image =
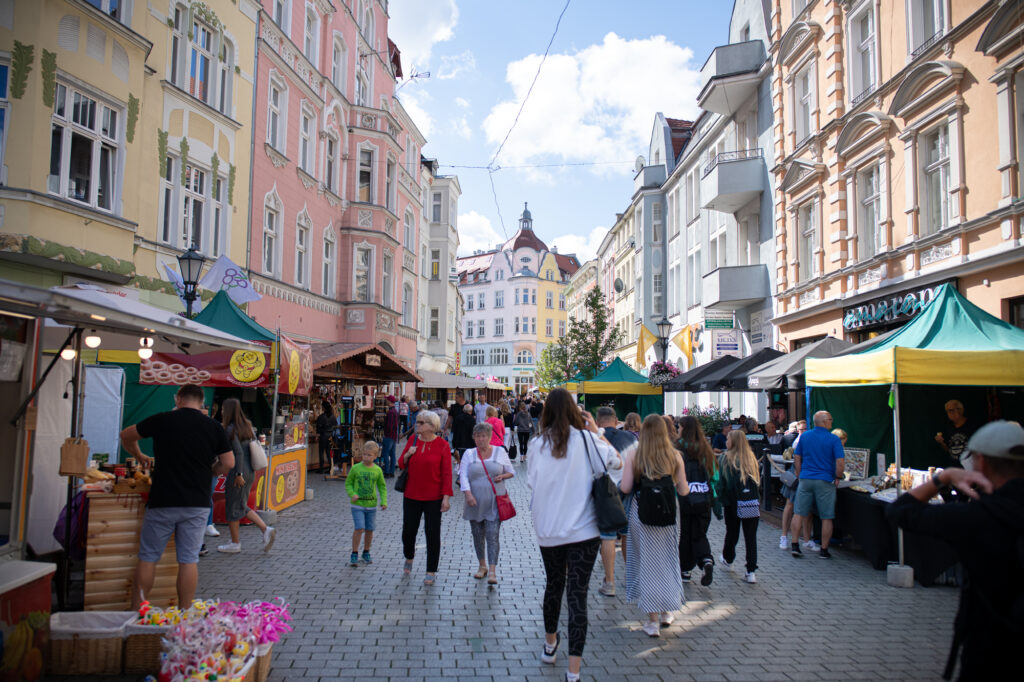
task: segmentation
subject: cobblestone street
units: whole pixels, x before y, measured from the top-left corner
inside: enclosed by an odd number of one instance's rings
[[[271,680],[561,680],[566,662],[564,645],[554,667],[541,664],[543,568],[530,521],[524,465],[516,464],[518,475],[508,486],[519,515],[502,527],[498,587],[491,589],[470,576],[476,565],[468,523],[461,520],[461,494],[443,520],[441,564],[436,585],[423,587],[425,552],[422,531],[413,576],[403,578],[400,535],[401,495],[391,496],[392,508],[378,513],[372,566],[348,567],[352,523],[342,483],[309,475],[315,498],[279,514],[277,543],[267,557],[261,552],[255,529],[242,529],[242,556],[213,553],[200,564],[200,596],[234,600],[282,596],[291,604],[295,629],[275,650]],[[745,584],[741,567],[732,573],[717,569],[713,586],[686,585],[687,602],[676,623],[653,640],[640,631],[640,613],[624,601],[624,566],[617,556],[618,597],[598,595],[603,567],[596,563],[589,600],[590,627],[584,659],[584,680],[713,680],[939,679],[948,648],[958,591],[943,587],[903,590],[887,587],[885,572],[874,571],[861,556],[838,549],[830,562],[809,553],[800,562],[778,548],[779,530],[764,524],[760,527],[758,584]],[[712,523],[712,547],[719,554],[724,524]]]

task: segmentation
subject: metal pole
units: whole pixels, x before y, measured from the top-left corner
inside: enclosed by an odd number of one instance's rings
[[[73,505],[76,491],[75,477],[70,475],[67,477],[66,494],[66,511],[64,535],[64,546],[65,550],[60,598],[61,605],[66,608],[70,586],[71,558],[71,525],[74,513]],[[72,404],[70,434],[71,438],[76,438],[80,433],[80,416],[81,397],[84,392],[84,382],[82,378],[82,357],[81,359],[83,329],[75,328],[73,345],[76,354],[73,367],[72,384]]]
[[[268,466],[265,473],[262,504],[264,509],[269,508],[269,499],[270,477],[272,469],[272,462],[274,451],[274,437],[277,429],[276,425],[277,413],[279,398],[279,385],[281,369],[281,357],[280,344],[281,337],[280,328],[278,328],[275,344],[275,370],[272,375],[273,379],[274,393],[272,405],[271,427],[270,436],[268,440]]]
[[[901,465],[900,409],[899,390],[899,384],[895,382],[892,385],[894,404],[893,416],[894,424],[895,461],[897,473],[896,479],[897,487],[897,496],[903,493]],[[902,528],[898,528],[898,559],[900,567],[904,565],[904,537]]]

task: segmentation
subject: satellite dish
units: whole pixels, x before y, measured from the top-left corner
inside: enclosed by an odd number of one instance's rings
[[[617,293],[621,293],[625,287],[623,280],[620,278],[616,278],[613,284],[614,289]]]
[[[646,161],[643,155],[639,155],[635,160],[634,169],[636,172],[640,172],[646,166]]]

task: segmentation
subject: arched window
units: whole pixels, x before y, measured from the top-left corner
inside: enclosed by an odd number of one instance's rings
[[[533,364],[533,357],[532,353],[528,350],[520,350],[517,354],[517,358],[516,360],[517,364]]]
[[[347,53],[345,44],[340,34],[335,34],[332,50],[331,67],[331,81],[344,96],[348,96],[345,89],[346,83],[347,59]]]
[[[319,68],[318,57],[319,19],[313,6],[307,3],[304,20],[303,52],[307,59],[313,64],[315,68]]]
[[[333,234],[333,227],[329,225],[324,231],[322,265],[322,292],[324,296],[331,297],[335,296],[335,244]]]
[[[413,314],[412,299],[412,287],[408,284],[404,284],[403,288],[402,305],[402,323],[404,326],[411,327],[413,326],[412,314]]]
[[[404,247],[410,251],[415,252],[415,234],[414,217],[412,211],[406,211],[404,221]]]

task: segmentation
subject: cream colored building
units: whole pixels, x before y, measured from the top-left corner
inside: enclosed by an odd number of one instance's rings
[[[617,214],[615,223],[609,232],[610,241],[608,251],[611,255],[610,264],[612,271],[612,292],[614,296],[614,325],[622,331],[620,345],[614,354],[635,369],[638,368],[636,342],[638,337],[636,284],[637,280],[637,257],[642,245],[637,244],[633,209],[635,205],[631,205],[625,213]]]
[[[1020,326],[1024,325],[1024,256],[1021,239],[1024,86],[1024,27],[1020,1],[965,2],[941,0],[774,0],[771,23],[775,141],[776,323],[787,351],[828,334],[859,342],[907,322],[938,284],[952,280],[966,297],[987,311]]]

